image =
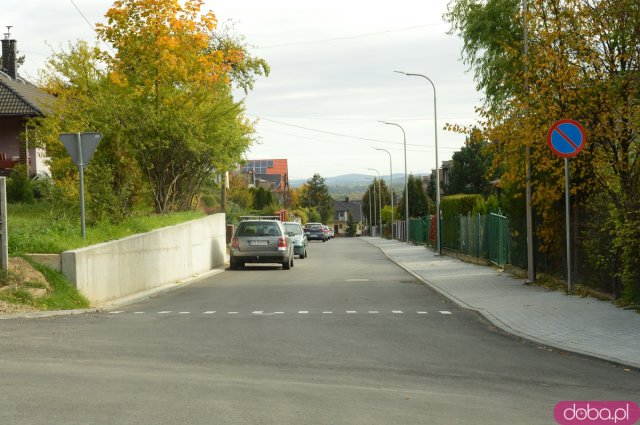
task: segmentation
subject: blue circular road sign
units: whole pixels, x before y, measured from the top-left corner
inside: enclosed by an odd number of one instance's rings
[[[556,122],[552,125],[547,134],[547,143],[551,150],[560,157],[567,158],[575,156],[583,149],[586,143],[586,134],[584,128],[576,121],[569,119],[565,119]]]

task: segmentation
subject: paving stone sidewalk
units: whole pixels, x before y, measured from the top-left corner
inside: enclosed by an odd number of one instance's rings
[[[587,297],[569,296],[559,291],[551,291],[541,287],[524,285],[524,280],[492,267],[467,263],[452,257],[438,255],[423,246],[415,246],[394,240],[372,237],[363,237],[365,241],[381,249],[389,258],[440,293],[463,307],[477,311],[498,327],[510,333],[551,347],[595,357],[640,369],[640,313],[619,308],[608,302]]]

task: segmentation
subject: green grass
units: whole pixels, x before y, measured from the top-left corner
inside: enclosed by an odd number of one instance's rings
[[[67,250],[75,249],[117,239],[135,234],[147,232],[151,230],[176,224],[195,219],[204,217],[204,212],[185,212],[163,215],[141,214],[127,219],[120,224],[106,223],[100,223],[94,226],[86,226],[86,240],[81,237],[80,217],[69,217],[63,214],[58,215],[45,204],[9,204],[8,212],[9,251],[11,255],[17,255],[29,253],[60,253]]]
[[[118,224],[106,223],[86,227],[86,240],[81,237],[80,217],[68,217],[63,214],[56,214],[46,203],[35,204],[8,204],[8,214],[9,252],[11,256],[20,256],[25,258],[31,265],[42,273],[49,283],[52,290],[46,296],[36,299],[23,287],[35,286],[27,283],[12,290],[0,293],[0,299],[10,303],[27,305],[42,310],[57,310],[80,309],[89,307],[90,303],[77,289],[73,287],[63,274],[31,260],[24,254],[31,253],[57,253],[105,242],[204,217],[204,212],[187,212],[164,215],[142,214],[130,218]],[[0,276],[0,282],[9,283],[11,276]]]

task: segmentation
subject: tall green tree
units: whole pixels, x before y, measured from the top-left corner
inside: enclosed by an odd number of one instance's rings
[[[300,188],[299,195],[299,201],[301,206],[305,208],[316,209],[320,216],[322,222],[328,224],[333,222],[333,216],[334,212],[333,207],[333,201],[331,197],[327,186],[323,177],[316,173]]]
[[[429,214],[429,205],[427,197],[422,185],[422,179],[409,174],[408,178],[409,210],[409,217],[420,217]],[[403,192],[402,197],[397,210],[401,218],[406,220],[407,216],[405,211],[406,209],[405,193]]]
[[[473,129],[467,138],[466,143],[459,151],[453,154],[452,159],[452,165],[445,190],[447,194],[481,194],[485,197],[489,195],[491,186],[488,176],[492,161],[490,151],[486,148],[486,144],[482,138],[481,130]]]

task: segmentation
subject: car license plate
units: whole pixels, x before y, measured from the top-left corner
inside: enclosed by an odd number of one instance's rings
[[[253,241],[249,241],[249,245],[252,246],[265,246],[269,244],[270,243],[266,240],[251,240]]]

